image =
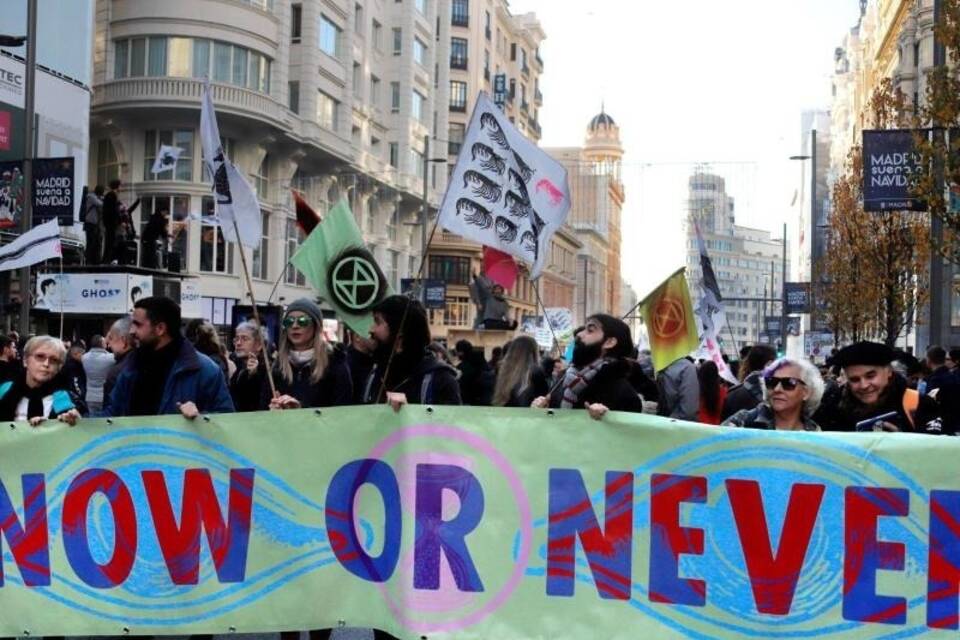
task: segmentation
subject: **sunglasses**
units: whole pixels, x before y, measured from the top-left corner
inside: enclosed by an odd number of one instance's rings
[[[797,378],[791,377],[776,377],[773,376],[764,378],[764,383],[767,389],[773,391],[779,384],[786,391],[792,391],[796,389],[798,385],[805,385],[805,382]]]
[[[308,316],[301,316],[297,317],[287,317],[283,319],[282,324],[285,329],[289,329],[295,325],[302,328],[310,326],[313,324],[313,319]]]

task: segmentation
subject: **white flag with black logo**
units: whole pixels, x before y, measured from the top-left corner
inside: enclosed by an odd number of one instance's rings
[[[440,226],[467,239],[509,254],[531,265],[531,278],[538,277],[546,262],[549,252],[551,235],[565,222],[571,205],[566,169],[520,133],[485,94],[481,93],[477,100],[460,154],[439,213]]]
[[[220,139],[218,126],[208,81],[205,81],[202,99],[200,124],[201,142],[204,162],[213,178],[213,186],[216,214],[221,223],[221,229],[225,240],[241,244],[254,250],[259,247],[262,233],[261,214],[258,198],[250,185],[238,169],[225,156]]]
[[[182,148],[165,145],[161,145],[151,171],[153,174],[157,174],[174,169],[179,158],[183,151]]]
[[[12,270],[42,262],[49,259],[60,258],[62,254],[59,223],[57,219],[52,219],[46,223],[36,227],[25,233],[12,242],[0,247],[0,271]]]

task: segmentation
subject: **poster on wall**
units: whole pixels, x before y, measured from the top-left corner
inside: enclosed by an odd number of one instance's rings
[[[195,319],[196,318],[203,318],[203,314],[200,289],[198,282],[184,280],[180,284],[180,296],[181,314],[183,318]]]
[[[40,273],[37,277],[35,308],[56,312],[80,314],[123,315],[130,312],[135,302],[143,297],[150,297],[153,293],[153,280],[151,276],[124,274]]]
[[[0,161],[0,229],[19,228],[21,218],[24,206],[25,188],[25,179],[22,159],[13,161]]]

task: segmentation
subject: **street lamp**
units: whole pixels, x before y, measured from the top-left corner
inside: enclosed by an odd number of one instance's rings
[[[817,219],[817,181],[816,177],[817,167],[817,129],[811,128],[810,155],[805,154],[789,156],[791,161],[811,161],[811,178],[810,183],[811,189],[810,230],[811,282],[813,281],[814,267],[814,262],[818,256],[817,245],[818,232]],[[785,262],[786,258],[784,253],[783,309],[782,322],[786,323],[786,290],[785,286],[786,274]],[[815,308],[811,308],[811,329],[813,329],[813,321],[815,317]],[[784,336],[784,349],[786,349],[786,340]],[[784,239],[784,252],[786,251],[786,243]],[[812,291],[817,291],[811,283]],[[785,337],[786,328],[782,328]]]

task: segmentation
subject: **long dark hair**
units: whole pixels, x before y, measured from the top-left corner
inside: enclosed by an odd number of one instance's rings
[[[700,387],[700,393],[701,405],[706,407],[711,413],[717,412],[720,408],[720,378],[717,365],[712,361],[706,361],[698,368],[698,376]]]

